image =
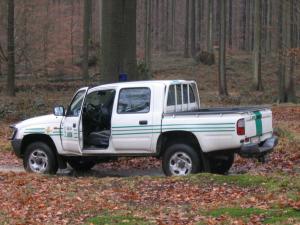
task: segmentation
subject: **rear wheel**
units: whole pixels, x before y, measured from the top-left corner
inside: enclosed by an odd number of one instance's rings
[[[234,153],[227,153],[225,154],[212,157],[209,159],[210,167],[212,173],[221,174],[227,174],[233,164],[234,160]]]
[[[201,168],[201,163],[199,155],[197,153],[191,146],[183,144],[175,144],[169,147],[168,147],[163,157],[163,161],[162,164],[164,173],[168,176],[183,176],[195,173],[200,172]]]
[[[89,159],[79,158],[72,158],[68,159],[69,166],[70,165],[74,170],[79,171],[88,171],[92,169],[92,167],[94,167],[96,163],[95,161]]]
[[[56,173],[58,169],[58,165],[55,154],[52,150],[46,143],[40,142],[37,142],[30,144],[26,149],[23,161],[24,168],[29,172],[39,173],[46,174],[54,174]]]

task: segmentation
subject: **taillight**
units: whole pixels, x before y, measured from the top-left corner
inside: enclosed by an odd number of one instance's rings
[[[237,126],[237,134],[240,135],[245,135],[245,120],[244,119],[240,119],[239,121],[238,119]]]

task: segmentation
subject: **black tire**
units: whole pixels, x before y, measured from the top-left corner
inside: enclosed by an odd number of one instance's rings
[[[184,144],[174,144],[169,147],[166,150],[163,156],[162,163],[162,167],[164,172],[166,176],[179,175],[185,175],[197,173],[201,171],[202,166],[199,154],[195,151],[195,149],[188,145]],[[191,165],[191,169],[185,169],[185,166],[181,166],[183,167],[181,171],[181,172],[185,170],[187,172],[182,174],[179,172],[177,172],[181,170],[177,170],[171,169],[171,165],[172,163],[173,165],[176,160],[172,158],[173,156],[178,158],[179,157],[184,159],[183,161],[189,162]],[[177,167],[180,168],[180,164],[179,166],[175,166]],[[184,156],[188,156],[187,158]],[[177,165],[179,163],[175,163]]]
[[[220,174],[225,175],[223,174],[227,174],[234,162],[234,153],[226,153],[228,154],[221,155],[218,157],[211,157],[209,160],[210,165],[211,173]]]
[[[74,157],[76,158],[69,158],[68,161],[69,164],[75,171],[82,172],[91,170],[95,165],[96,163],[95,161],[88,159],[80,158]]]
[[[23,165],[26,171],[35,173],[50,174],[56,174],[56,173],[58,169],[58,164],[55,153],[53,151],[46,143],[42,142],[35,142],[27,146],[23,159]]]

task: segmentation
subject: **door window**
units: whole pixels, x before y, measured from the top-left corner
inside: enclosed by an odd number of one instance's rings
[[[68,109],[66,116],[73,117],[78,117],[80,114],[82,103],[85,96],[86,90],[82,90],[77,93],[73,99],[73,100],[71,104]]]
[[[129,113],[148,113],[150,110],[150,104],[151,92],[149,88],[124,88],[126,89],[121,89],[119,96],[117,112],[120,114]]]

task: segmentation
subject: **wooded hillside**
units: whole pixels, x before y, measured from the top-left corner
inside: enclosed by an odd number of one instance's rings
[[[227,56],[249,55],[247,62],[251,67],[252,81],[248,84],[253,90],[265,91],[261,72],[266,64],[271,65],[275,68],[270,72],[277,81],[277,98],[279,102],[297,101],[296,92],[299,88],[300,6],[300,2],[296,0],[187,0],[183,1],[175,0],[137,0],[120,3],[116,0],[109,1],[103,0],[70,0],[66,1],[54,0],[35,0],[29,1],[8,0],[0,2],[0,77],[7,80],[7,94],[14,95],[15,91],[14,73],[18,84],[18,77],[31,79],[31,77],[59,80],[82,78],[87,82],[96,80],[100,83],[118,80],[118,73],[127,73],[130,80],[151,79],[155,76],[156,69],[152,62],[155,57],[170,57],[174,54],[187,58],[193,58],[196,64],[206,66],[218,65],[218,80],[219,94],[223,96],[228,95],[228,80],[226,76],[228,72]],[[189,79],[188,75],[182,74],[181,79]]]

